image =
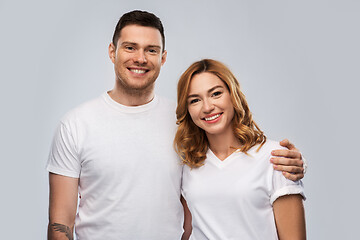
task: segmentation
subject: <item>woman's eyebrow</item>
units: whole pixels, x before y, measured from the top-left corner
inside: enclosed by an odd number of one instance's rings
[[[217,85],[213,87],[208,90],[208,94],[209,93],[213,91],[218,88],[223,88],[223,86],[219,85]],[[197,94],[191,94],[190,96],[189,94],[187,98],[198,97],[200,96]]]
[[[217,85],[213,87],[208,90],[208,94],[209,93],[213,91],[218,88],[223,88],[223,86],[219,85]]]

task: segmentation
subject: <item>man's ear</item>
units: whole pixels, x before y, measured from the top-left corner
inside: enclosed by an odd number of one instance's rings
[[[163,66],[166,61],[167,56],[167,52],[165,49],[164,52],[162,54],[161,65]]]
[[[116,46],[111,42],[109,45],[108,52],[110,60],[111,58],[112,63],[115,63],[116,51]]]

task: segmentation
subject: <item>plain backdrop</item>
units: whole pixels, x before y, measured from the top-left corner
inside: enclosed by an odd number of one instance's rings
[[[0,74],[1,84],[0,105],[1,119],[0,146],[1,150],[0,199],[1,239],[45,239],[47,227],[48,195],[48,176],[45,166],[53,134],[60,118],[70,109],[83,102],[96,97],[113,87],[114,81],[113,67],[107,53],[115,25],[122,14],[135,9],[149,10],[159,16],[164,24],[168,57],[157,82],[156,93],[176,100],[176,82],[180,75],[192,62],[204,58],[213,58],[224,62],[238,77],[256,121],[269,138],[278,140],[289,138],[303,153],[309,161],[309,170],[304,180],[307,198],[305,203],[308,239],[355,239],[359,230],[359,175],[360,163],[357,151],[359,146],[359,128],[360,32],[360,1],[305,0],[301,1],[290,0],[208,1],[204,0],[160,1],[121,1],[69,0],[55,1],[43,0],[21,1],[0,0]]]

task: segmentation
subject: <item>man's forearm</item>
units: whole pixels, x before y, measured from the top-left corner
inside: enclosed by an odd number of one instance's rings
[[[49,223],[48,228],[48,240],[73,240],[73,227],[70,227],[63,224],[57,223]]]
[[[49,173],[49,182],[50,186],[49,199],[49,215],[48,236],[48,240],[73,240],[73,232],[74,228],[77,205],[78,195],[78,179],[51,173]]]

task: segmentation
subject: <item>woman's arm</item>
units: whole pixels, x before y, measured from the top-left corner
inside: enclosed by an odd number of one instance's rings
[[[292,195],[286,195],[279,198],[273,203],[273,207],[275,220],[279,239],[282,240],[289,240],[287,239],[296,240],[305,240],[306,238],[305,216],[303,204],[303,200],[302,196],[298,194]]]
[[[183,206],[184,210],[184,225],[183,223],[184,232],[182,236],[181,240],[188,240],[191,234],[192,230],[192,217],[187,205],[186,200],[181,195],[181,202]]]

